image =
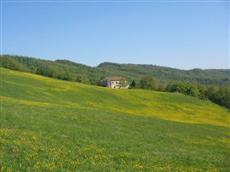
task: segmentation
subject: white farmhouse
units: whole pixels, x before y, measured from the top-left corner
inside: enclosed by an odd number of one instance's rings
[[[102,83],[103,85],[104,86],[112,88],[128,88],[129,86],[128,82],[127,81],[124,77],[112,76],[114,77],[106,77],[103,81]]]

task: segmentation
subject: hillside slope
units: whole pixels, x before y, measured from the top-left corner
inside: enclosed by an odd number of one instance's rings
[[[129,64],[123,64],[111,63],[107,62],[105,63],[101,63],[98,67],[98,69],[107,73],[114,74],[118,74],[126,77],[131,78],[139,79],[145,76],[152,76],[160,80],[165,82],[172,81],[186,81],[195,82],[203,84],[230,84],[230,70],[228,69],[208,69],[204,70],[198,69],[186,70],[182,70],[173,68],[165,67],[154,65]]]
[[[103,63],[96,67],[92,67],[77,63],[66,60],[61,60],[51,61],[33,58],[18,56],[6,55],[2,55],[0,58],[0,67],[3,67],[16,70],[29,72],[51,77],[67,80],[76,81],[84,83],[96,85],[102,79],[107,76],[118,75],[123,76],[130,80],[140,80],[140,78],[147,76],[152,76],[158,79],[162,82],[181,81],[186,81],[195,82],[203,84],[218,84],[216,85],[230,84],[230,69],[217,69],[203,70],[199,69],[187,70],[183,70],[166,67],[151,65],[129,64]]]
[[[45,76],[66,80],[76,81],[89,84],[93,84],[95,85],[104,77],[106,73],[102,72],[97,69],[96,68],[77,63],[72,62],[67,60],[57,60],[55,61],[39,59],[29,57],[19,56],[3,55],[1,56],[0,57],[0,67],[3,67],[15,70],[33,73]]]
[[[140,90],[115,90],[53,79],[31,74],[0,68],[0,95],[1,103],[0,156],[3,170],[37,171],[73,170],[108,171],[141,171],[212,171],[229,170],[228,159],[230,155],[229,124],[230,111],[208,101],[204,101],[191,97],[178,94],[173,94]]]

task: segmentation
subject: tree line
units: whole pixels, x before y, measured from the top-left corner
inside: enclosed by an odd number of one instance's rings
[[[217,104],[225,107],[230,109],[230,86],[226,85],[220,86],[222,85],[204,85],[195,83],[187,82],[170,82],[166,84],[161,83],[156,79],[152,77],[148,76],[149,77],[143,77],[138,83],[134,80],[130,83],[130,87],[128,88],[133,89],[138,88],[151,90],[169,92],[175,92],[190,96],[196,97],[202,99],[207,99]]]
[[[92,67],[65,60],[50,61],[27,57],[6,55],[0,55],[0,67],[3,67],[15,70],[33,73],[45,76],[64,80],[73,81],[94,85],[100,85],[102,79],[108,76],[116,75],[125,77],[130,81],[130,89],[139,88],[159,91],[176,92],[202,99],[207,99],[217,104],[230,108],[230,83],[229,70],[208,70],[204,71],[196,70],[187,72],[186,79],[181,79],[185,77],[184,71],[162,67],[141,65],[122,65],[106,63],[102,64],[97,67]],[[147,74],[154,72],[156,76],[161,77],[159,78],[148,76]],[[210,78],[215,78],[214,80],[210,80]],[[180,78],[181,82],[177,82]],[[170,79],[166,78],[170,76]]]

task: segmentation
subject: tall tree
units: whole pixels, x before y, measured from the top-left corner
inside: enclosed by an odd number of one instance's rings
[[[136,83],[134,79],[129,86],[130,89],[136,88]]]

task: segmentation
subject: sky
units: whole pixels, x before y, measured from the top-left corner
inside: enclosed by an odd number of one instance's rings
[[[28,56],[51,60],[60,59],[66,59],[92,66],[96,66],[102,62],[130,63],[141,64],[149,64],[172,67],[183,69],[202,68],[202,69],[213,68],[230,68],[229,45],[229,2],[221,0],[211,1],[182,1],[178,0],[174,1],[160,0],[151,1],[147,0],[141,1],[126,0],[110,1],[97,0],[83,1],[79,1],[73,0],[69,1],[55,0],[57,1],[48,0],[37,1],[29,0],[25,1],[19,0],[1,0],[1,54],[8,54]]]

